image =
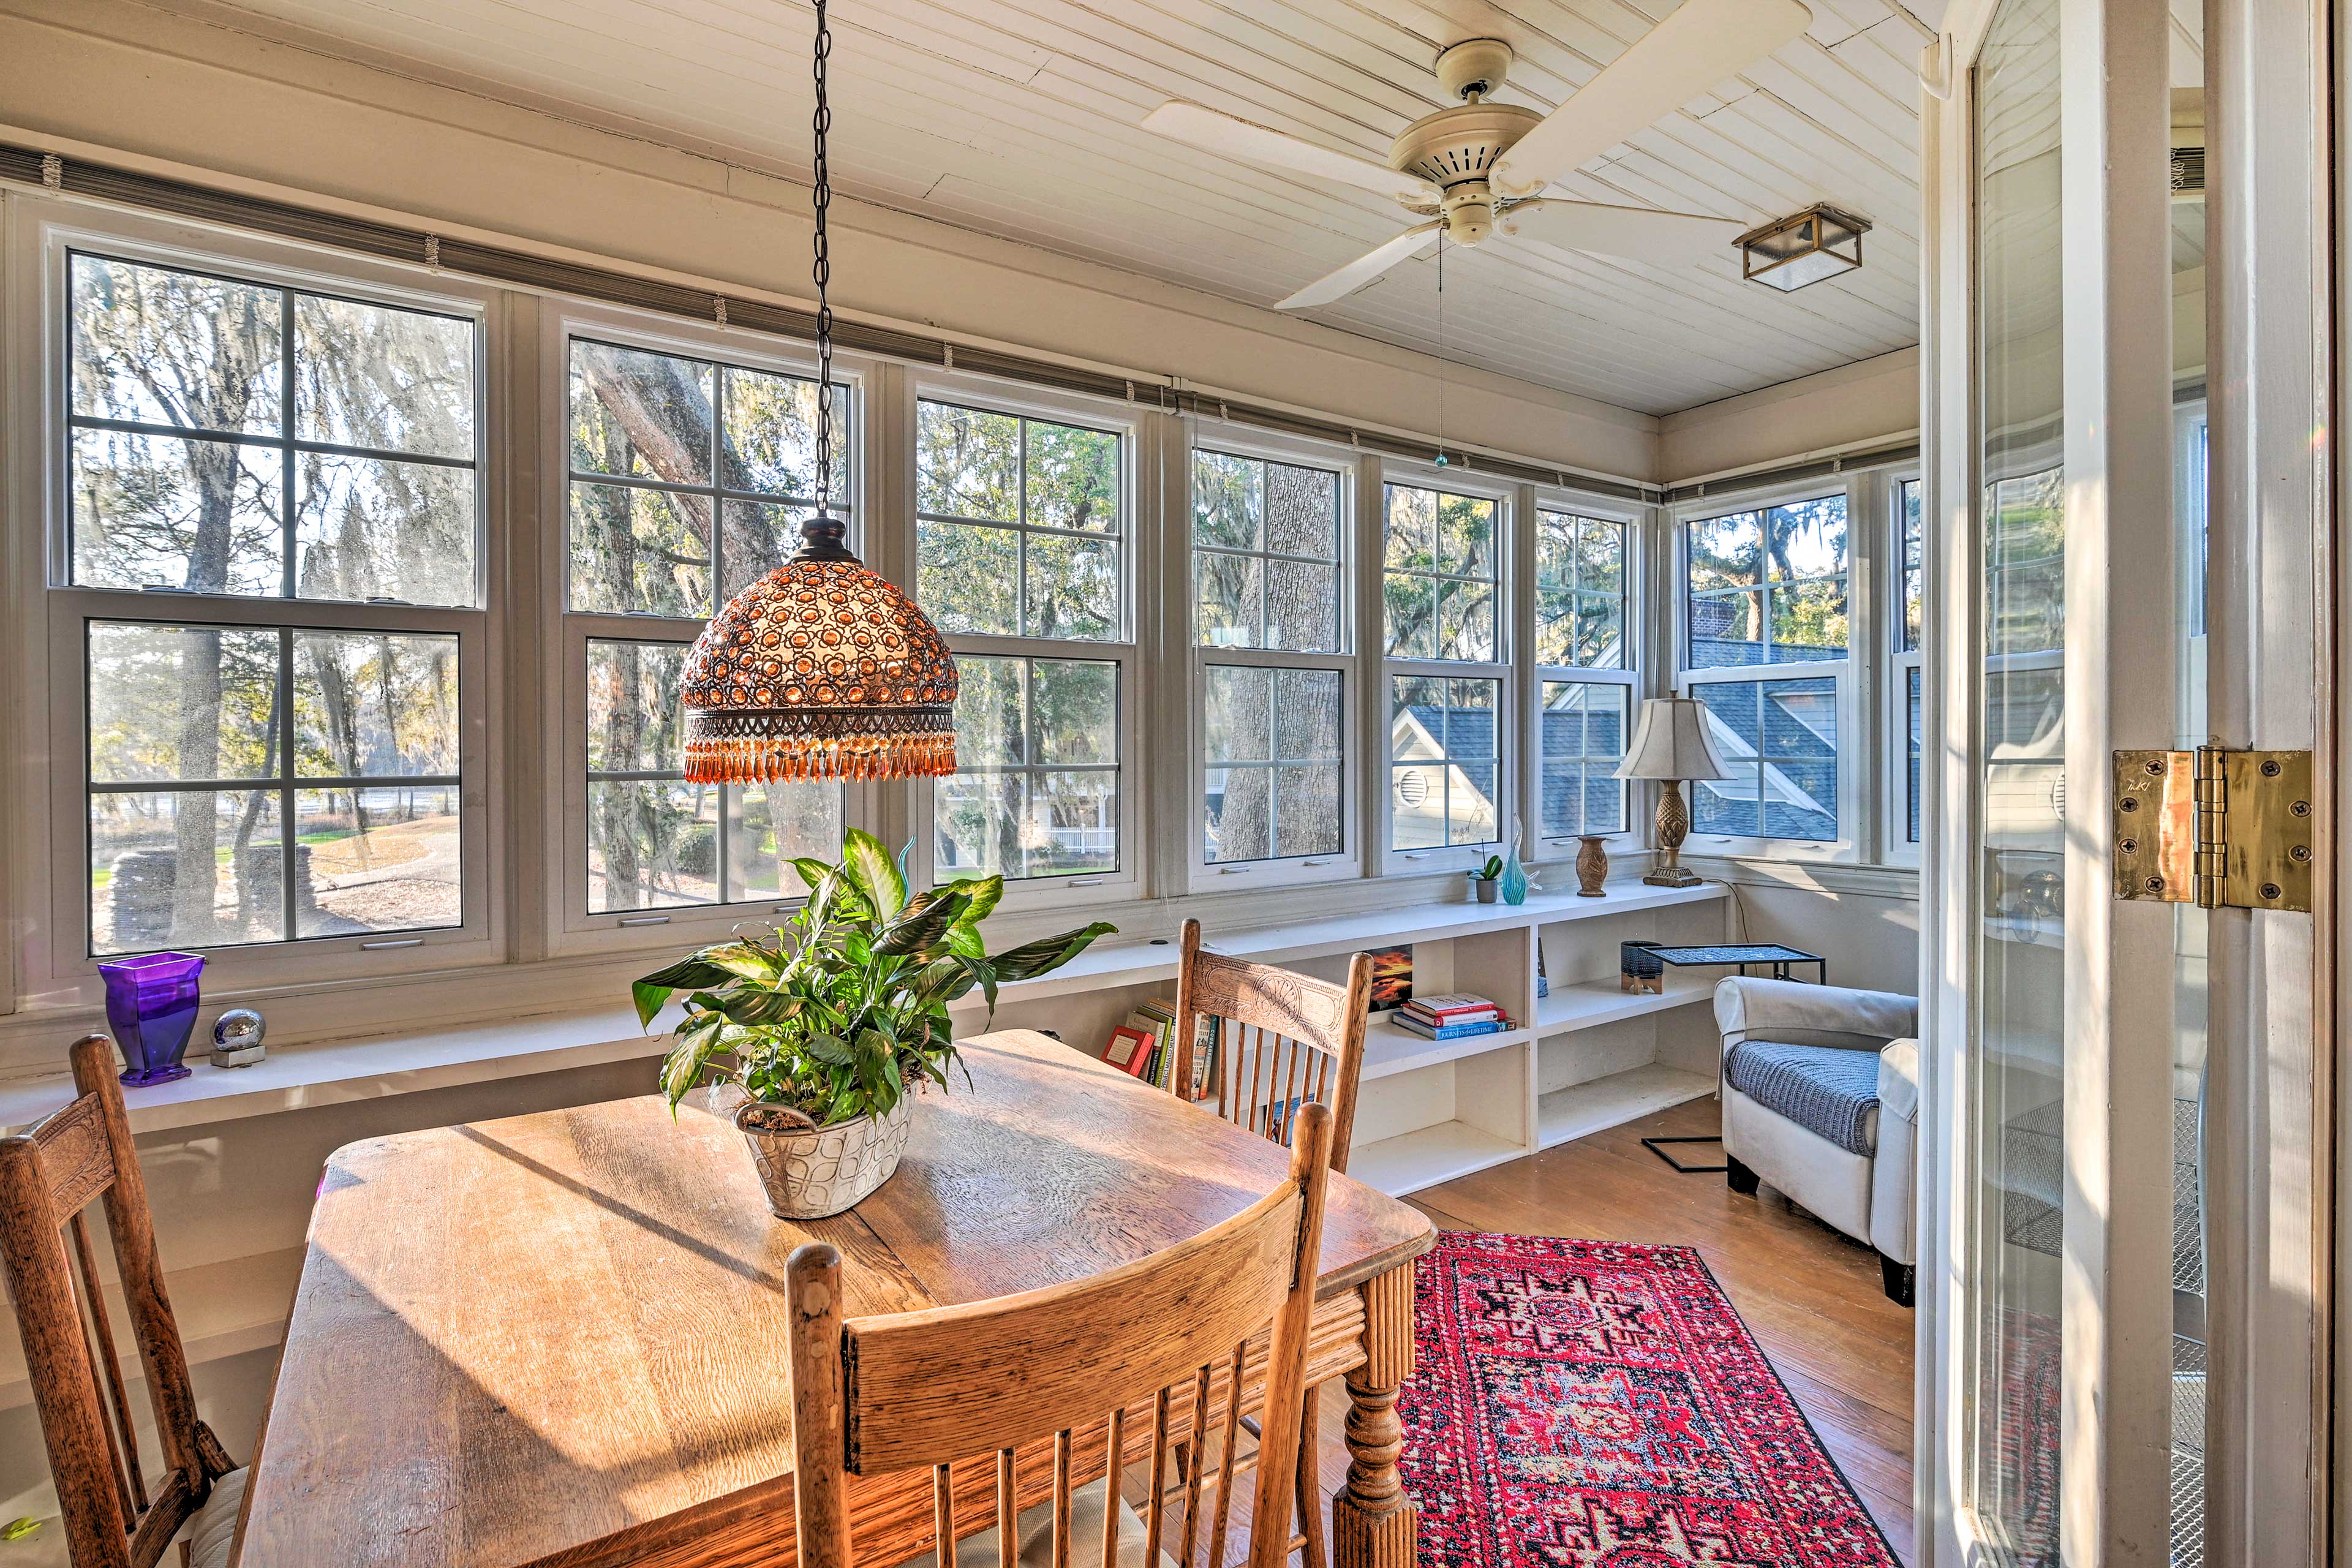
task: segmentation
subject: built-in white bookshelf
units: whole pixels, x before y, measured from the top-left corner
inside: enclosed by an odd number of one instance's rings
[[[1467,992],[1492,996],[1516,1024],[1503,1032],[1443,1042],[1419,1037],[1377,1013],[1369,1030],[1348,1173],[1392,1194],[1417,1191],[1715,1091],[1717,1041],[1710,1005],[1717,971],[1668,971],[1660,994],[1621,989],[1619,944],[1628,939],[1707,944],[1727,939],[1727,888],[1658,889],[1631,879],[1612,884],[1601,899],[1539,893],[1519,906],[1442,902],[1282,925],[1210,931],[1204,940],[1212,949],[1338,980],[1354,952],[1412,943],[1415,994]],[[1176,947],[1145,942],[1093,950],[1042,984],[1006,991],[995,1025],[1045,1028],[1094,1050],[1143,998],[1173,995]],[[1549,994],[1536,995],[1538,950]]]

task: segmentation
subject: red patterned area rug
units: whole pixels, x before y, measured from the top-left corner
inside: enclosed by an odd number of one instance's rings
[[[1446,1231],[1416,1268],[1418,1370],[1402,1390],[1403,1476],[1420,1509],[1422,1561],[1447,1568],[1895,1568],[1897,1559],[1694,1248]]]

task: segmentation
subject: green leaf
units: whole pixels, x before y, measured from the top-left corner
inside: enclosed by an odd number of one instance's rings
[[[41,1529],[42,1521],[37,1518],[26,1516],[12,1521],[0,1529],[0,1541],[14,1542],[30,1537]]]
[[[967,910],[957,924],[963,928],[972,931],[992,911],[1003,896],[1004,878],[999,874],[985,878],[969,879],[957,884],[969,899]]]
[[[703,1015],[709,1021],[707,1025],[698,1020],[677,1031],[678,1043],[665,1060],[660,1076],[660,1086],[675,1116],[677,1105],[699,1079],[711,1057],[722,1053],[725,1040],[723,1021],[714,1015]]]
[[[949,930],[944,938],[944,946],[949,953],[977,959],[986,957],[984,944],[979,933],[971,925],[960,922]]]
[[[802,1052],[817,1061],[831,1066],[852,1066],[856,1059],[856,1054],[848,1042],[835,1033],[812,1033],[800,1042]]]
[[[1034,978],[1062,966],[1100,936],[1116,932],[1117,927],[1108,922],[1097,921],[1077,931],[1033,941],[995,955],[992,961],[999,980],[1014,981]]]
[[[887,927],[873,950],[877,954],[904,954],[927,950],[958,921],[968,902],[961,892],[954,892],[932,901],[912,914],[902,918]]]
[[[644,980],[632,982],[632,996],[641,1026],[649,1032],[651,1022],[673,994],[673,988],[665,984],[658,984]]]
[[[852,826],[844,833],[842,867],[855,887],[867,899],[878,918],[887,921],[895,917],[907,902],[907,884],[887,847],[871,834]]]
[[[814,892],[819,889],[834,868],[823,861],[813,858],[793,858],[790,862],[798,873],[809,891]]]
[[[688,956],[666,968],[643,977],[637,984],[651,986],[661,986],[672,989],[696,989],[725,984],[730,976],[729,972],[709,962],[705,956],[706,950]]]
[[[781,974],[782,966],[777,954],[754,943],[740,942],[704,949],[697,957],[704,963],[735,976],[764,984],[773,984]]]
[[[998,989],[1002,973],[996,965],[985,960],[974,960],[958,955],[957,960],[973,982],[982,990],[992,1017],[997,1005]]]

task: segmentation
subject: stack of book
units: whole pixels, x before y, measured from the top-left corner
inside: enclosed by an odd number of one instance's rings
[[[1171,1003],[1155,997],[1138,1007],[1123,1025],[1115,1029],[1103,1058],[1109,1064],[1163,1089],[1171,1089],[1176,1053],[1173,1037],[1175,1013]],[[1212,1081],[1219,1041],[1218,1018],[1201,1017],[1195,1037],[1189,1098],[1202,1099]]]
[[[1411,1000],[1396,1010],[1396,1024],[1422,1037],[1435,1040],[1447,1040],[1498,1032],[1509,1026],[1509,1020],[1496,1004],[1486,997],[1464,994],[1449,994]]]

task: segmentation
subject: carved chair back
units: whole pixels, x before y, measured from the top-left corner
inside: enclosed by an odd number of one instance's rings
[[[852,1568],[847,1479],[923,1468],[931,1471],[936,1568],[954,1568],[958,1538],[993,1528],[995,1568],[1021,1563],[1025,1507],[1050,1522],[1051,1568],[1156,1564],[1164,1545],[1184,1568],[1223,1565],[1234,1492],[1235,1433],[1254,1370],[1262,1364],[1261,1427],[1249,1524],[1249,1568],[1279,1568],[1286,1556],[1333,1122],[1318,1106],[1301,1115],[1286,1182],[1239,1215],[1180,1245],[1094,1278],[1000,1299],[923,1311],[844,1321],[839,1253],[828,1244],[803,1244],[787,1259],[799,1568]],[[1121,1470],[1141,1452],[1148,1427],[1150,1483],[1139,1542],[1118,1498]],[[1170,1455],[1180,1447],[1201,1456],[1170,1484]],[[1202,1438],[1220,1432],[1223,1442],[1213,1479]],[[1100,1529],[1080,1539],[1072,1519],[1099,1512]],[[1101,1494],[1077,1484],[1099,1474]]]
[[[0,1140],[0,1262],[16,1317],[73,1568],[150,1568],[234,1463],[198,1415],[185,1353],[165,1290],[150,1211],[108,1037],[89,1036],[69,1052],[77,1099],[26,1132]],[[107,1300],[83,1211],[102,1201],[129,1326],[146,1378],[162,1467],[152,1478],[143,1460]]]
[[[1210,1088],[1218,1115],[1279,1142],[1289,1142],[1298,1105],[1309,1102],[1328,1106],[1334,1122],[1332,1169],[1346,1171],[1370,1003],[1372,961],[1362,952],[1352,957],[1345,984],[1334,984],[1285,969],[1202,952],[1198,920],[1184,921],[1178,993],[1174,1083],[1181,1093],[1188,1091],[1201,1019],[1219,1020]]]

